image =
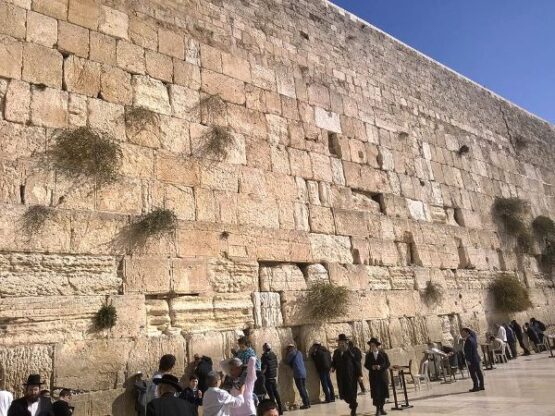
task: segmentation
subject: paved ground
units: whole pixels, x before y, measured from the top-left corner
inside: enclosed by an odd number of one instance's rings
[[[555,416],[555,358],[549,358],[549,354],[545,352],[527,357],[521,357],[506,364],[498,365],[495,370],[485,371],[485,379],[486,391],[475,393],[467,393],[472,384],[469,378],[450,384],[431,383],[430,391],[423,387],[421,392],[415,393],[411,386],[409,393],[409,400],[414,407],[400,412],[391,410],[392,404],[386,404],[386,411],[391,415],[407,416],[444,415],[456,416],[513,415]],[[290,416],[304,416],[349,415],[348,407],[343,401],[330,404],[313,405],[311,410],[286,412]],[[371,399],[369,395],[360,396],[358,415],[374,415]]]

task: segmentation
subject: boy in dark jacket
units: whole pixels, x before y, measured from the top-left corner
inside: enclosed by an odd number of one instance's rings
[[[59,396],[59,400],[53,403],[52,407],[54,416],[72,416],[74,408],[69,405],[72,397],[71,391],[68,389],[61,389]]]
[[[335,394],[333,385],[331,380],[330,373],[332,365],[332,359],[330,351],[319,342],[315,342],[309,352],[310,357],[312,358],[319,376],[324,394],[326,403],[335,401]]]
[[[195,411],[194,416],[198,416],[198,407],[202,405],[202,391],[198,387],[199,382],[198,381],[198,376],[192,375],[189,379],[189,386],[184,389],[179,395],[179,399],[180,398],[190,403],[194,406]]]
[[[272,349],[270,344],[266,343],[263,346],[264,352],[261,357],[261,371],[265,378],[265,386],[270,399],[277,404],[279,415],[283,415],[283,410],[277,384],[278,359]]]

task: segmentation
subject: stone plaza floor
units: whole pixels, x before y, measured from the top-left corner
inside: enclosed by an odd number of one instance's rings
[[[461,380],[459,374],[457,382],[449,384],[431,383],[428,391],[424,384],[421,391],[416,393],[409,383],[409,402],[415,407],[401,411],[391,411],[392,403],[387,403],[385,409],[390,415],[411,416],[436,415],[467,416],[501,415],[538,416],[555,416],[555,358],[550,358],[549,353],[545,352],[527,357],[521,357],[506,364],[496,365],[495,369],[484,372],[486,390],[478,393],[469,393],[472,383],[469,378]],[[309,410],[285,412],[289,416],[349,415],[349,408],[342,400],[334,403],[314,405]],[[358,415],[365,416],[374,415],[374,410],[369,394],[359,396]]]

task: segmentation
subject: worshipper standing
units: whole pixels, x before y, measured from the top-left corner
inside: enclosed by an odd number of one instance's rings
[[[200,391],[204,394],[209,387],[208,382],[208,376],[213,370],[213,362],[211,358],[203,355],[194,354],[194,361],[193,363],[194,367],[193,374],[198,377]]]
[[[8,412],[8,410],[13,400],[13,394],[8,391],[4,390],[0,387],[0,416],[7,416]],[[0,373],[0,386],[4,385],[3,384],[3,375]]]
[[[526,356],[531,354],[529,350],[525,344],[524,345],[523,332],[522,327],[515,321],[517,320],[513,320],[512,322],[511,320],[511,328],[512,328],[520,346],[523,350],[524,351],[524,355]]]
[[[250,342],[246,336],[243,336],[238,339],[239,350],[233,352],[235,356],[242,360],[243,365],[247,365],[250,357],[256,357],[256,379],[254,387],[254,392],[259,400],[264,399],[266,395],[265,378],[261,370],[261,363],[257,356],[255,351],[252,347]]]
[[[349,346],[355,354],[359,360],[361,364],[361,369],[362,367],[362,361],[363,355],[361,350],[357,347],[354,344],[350,339],[349,342]],[[366,389],[364,383],[364,379],[360,378],[358,383],[360,387],[361,391],[360,395],[366,393]]]
[[[388,383],[387,372],[390,366],[388,355],[383,350],[379,348],[381,344],[376,338],[371,338],[368,342],[370,349],[366,355],[365,368],[369,370],[370,388],[371,396],[373,400],[373,404],[376,408],[376,415],[384,415],[388,414],[384,411],[385,400],[388,395]]]
[[[325,398],[326,403],[333,402],[335,401],[335,394],[333,385],[331,380],[330,373],[332,366],[332,357],[330,352],[326,347],[322,346],[321,342],[316,341],[310,349],[309,354],[313,361],[320,378],[321,383]]]
[[[179,381],[176,377],[170,374],[164,374],[152,380],[159,387],[157,389],[159,397],[154,399],[148,403],[147,407],[146,416],[195,416],[195,409],[194,405],[177,397],[176,394],[182,391]]]
[[[53,416],[52,405],[50,399],[46,398],[40,397],[40,387],[45,383],[41,381],[39,374],[30,374],[25,385],[25,392],[24,397],[14,400],[13,401],[8,411],[8,416]]]
[[[337,382],[340,398],[348,404],[351,412],[351,416],[355,416],[358,405],[357,400],[358,381],[362,378],[362,369],[361,362],[357,354],[349,344],[349,341],[345,334],[340,334],[337,340],[338,344],[338,348],[334,352],[332,360],[332,371],[336,373]]]
[[[481,367],[481,359],[478,350],[478,346],[476,333],[467,327],[466,327],[461,329],[461,337],[465,340],[463,349],[469,372],[473,382],[473,388],[468,391],[472,392],[476,392],[481,390],[485,390],[484,379]]]
[[[303,404],[299,409],[307,409],[311,407],[310,404],[308,393],[306,389],[306,378],[307,374],[302,353],[298,350],[294,344],[288,344],[286,351],[286,356],[285,360],[286,364],[290,366],[293,371],[293,375],[295,383],[301,397]]]
[[[540,347],[539,347],[541,343],[538,334],[534,328],[527,323],[525,323],[524,326],[524,332],[528,337],[530,341],[534,344],[534,348],[535,352],[540,352]]]
[[[539,340],[541,344],[543,344],[544,338],[544,332],[546,329],[546,327],[544,323],[531,317],[530,322],[530,326],[535,330],[538,335]]]
[[[283,415],[283,409],[277,383],[277,378],[278,362],[277,357],[273,351],[271,345],[266,342],[263,346],[263,353],[261,357],[261,367],[265,380],[265,386],[270,399],[277,404],[279,415]]]
[[[52,407],[54,416],[72,416],[74,408],[70,406],[70,402],[72,398],[72,392],[68,389],[62,389],[59,395],[59,399],[53,403]]]
[[[179,394],[179,398],[180,398],[190,403],[194,406],[194,416],[198,416],[198,407],[202,405],[202,397],[203,393],[198,387],[199,382],[198,381],[198,377],[192,374],[189,378],[189,385]]]
[[[517,341],[516,336],[513,330],[510,326],[509,324],[503,324],[504,329],[505,327],[507,338],[507,343],[510,350],[511,355],[511,359],[516,359],[518,356],[516,345]]]
[[[245,384],[239,387],[239,394],[235,397],[228,392],[220,388],[221,382],[220,374],[215,372],[208,373],[207,382],[208,388],[203,398],[203,406],[204,416],[230,416],[231,409],[237,408],[243,405],[244,401]]]
[[[241,360],[237,357],[222,361],[221,366],[223,371],[231,377],[230,395],[235,396],[242,394],[243,398],[243,403],[239,406],[230,408],[230,416],[251,416],[256,414],[256,408],[254,392],[254,387],[256,380],[256,367],[257,357],[251,355],[246,366],[244,366]]]
[[[174,367],[176,363],[176,357],[171,354],[165,354],[160,358],[159,363],[158,371],[155,372],[152,377],[152,381],[147,385],[146,400],[146,404],[147,404],[154,399],[160,397],[158,390],[158,385],[154,380],[161,379],[163,375],[170,373]]]

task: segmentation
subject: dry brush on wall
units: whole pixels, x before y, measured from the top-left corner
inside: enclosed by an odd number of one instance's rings
[[[494,301],[494,305],[497,311],[504,313],[512,313],[525,311],[532,306],[528,291],[516,277],[510,276],[502,276],[495,279],[495,281],[491,284],[489,289]]]

